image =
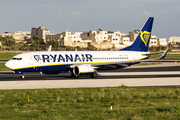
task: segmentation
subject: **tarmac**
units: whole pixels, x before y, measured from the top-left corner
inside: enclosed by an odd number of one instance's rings
[[[85,76],[81,76],[80,78],[71,78],[70,73],[63,73],[55,75],[42,75],[38,73],[29,73],[25,75],[27,77],[24,79],[20,79],[19,74],[14,74],[13,71],[1,71],[0,74],[0,88],[1,90],[14,89],[32,89],[53,88],[72,88],[93,87],[118,87],[124,85],[124,86],[133,87],[164,87],[168,86],[173,87],[180,87],[180,63],[168,62],[164,62],[161,64],[156,65],[134,66],[128,67],[124,69],[119,69],[111,71],[112,70],[102,72],[98,71],[98,77],[97,79],[93,79],[89,77]]]

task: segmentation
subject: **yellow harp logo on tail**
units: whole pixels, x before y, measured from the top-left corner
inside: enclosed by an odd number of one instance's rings
[[[147,45],[151,32],[145,31],[142,32],[142,30],[140,35],[141,39],[144,43],[147,48]]]

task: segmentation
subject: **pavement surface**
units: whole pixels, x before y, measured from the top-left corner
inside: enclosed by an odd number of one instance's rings
[[[172,78],[145,78],[147,79],[142,78],[134,79],[136,78],[127,79],[123,78],[117,79],[78,79],[60,80],[37,80],[31,81],[33,80],[27,81],[28,80],[24,81],[1,81],[0,84],[0,89],[4,90],[5,89],[31,89],[50,88],[71,88],[90,87],[116,87],[124,85],[127,86],[132,86],[137,87],[142,86],[140,87],[151,86],[180,86],[180,77],[176,77]]]
[[[106,71],[98,72],[98,78],[94,79],[93,79],[88,76],[81,76],[78,78],[71,78],[70,73],[62,73],[55,75],[48,75],[36,73],[29,73],[25,74],[25,79],[20,79],[19,74],[12,74],[14,73],[3,71],[5,72],[0,72],[0,89],[4,90],[7,89],[31,89],[52,88],[69,88],[90,87],[116,87],[124,85],[126,86],[143,87],[173,87],[175,88],[180,87],[180,63],[164,63],[159,65],[139,66],[132,66],[125,69],[112,70]]]

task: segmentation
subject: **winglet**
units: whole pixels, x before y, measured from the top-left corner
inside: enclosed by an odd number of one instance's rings
[[[159,59],[164,59],[166,56],[170,48],[170,46],[167,47],[169,48],[167,48]]]
[[[51,51],[52,47],[52,45],[50,45],[48,49],[48,51]]]

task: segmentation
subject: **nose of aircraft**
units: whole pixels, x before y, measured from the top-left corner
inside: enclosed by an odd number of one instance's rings
[[[5,63],[5,66],[10,69],[12,69],[14,65],[15,64],[11,61],[9,61]]]

